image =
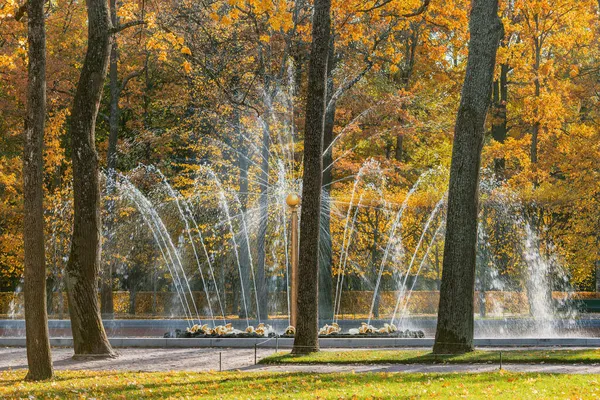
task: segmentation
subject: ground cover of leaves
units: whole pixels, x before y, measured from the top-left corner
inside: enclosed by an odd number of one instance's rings
[[[57,371],[54,379],[40,382],[28,382],[23,380],[26,370],[0,372],[0,399],[22,398],[98,399],[199,398],[240,399],[368,399],[393,399],[430,397],[439,398],[507,398],[511,399],[570,398],[600,398],[600,375],[542,374],[499,372],[474,374],[470,373],[420,374],[388,373],[333,373],[329,374],[221,372],[171,372]]]
[[[260,360],[262,364],[405,364],[426,364],[439,363],[458,364],[481,363],[499,363],[502,355],[502,363],[536,363],[559,364],[593,364],[600,363],[600,349],[588,349],[566,350],[505,350],[501,351],[480,350],[459,355],[436,355],[426,350],[363,350],[341,351],[326,351],[314,353],[307,355],[292,355],[287,352],[282,352],[272,355]]]

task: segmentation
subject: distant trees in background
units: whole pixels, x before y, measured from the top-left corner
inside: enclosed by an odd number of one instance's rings
[[[98,167],[126,174],[156,205],[177,243],[184,229],[173,201],[152,186],[160,181],[134,170],[139,164],[156,165],[190,204],[214,265],[218,267],[218,288],[253,295],[252,278],[269,291],[285,290],[281,283],[285,272],[284,227],[280,206],[270,196],[266,207],[260,192],[279,190],[280,175],[295,183],[301,175],[312,6],[306,2],[218,1],[209,5],[162,0],[154,3],[126,1],[117,7],[120,24],[147,21],[119,33],[111,66],[117,78],[104,82],[92,146],[98,154]],[[324,162],[326,191],[331,195],[330,215],[332,292],[342,271],[347,289],[368,289],[375,278],[373,267],[381,263],[389,234],[389,222],[422,172],[449,169],[452,135],[467,58],[469,0],[443,2],[432,2],[418,15],[423,2],[332,2],[332,66],[328,73],[327,123],[331,130]],[[600,26],[597,1],[539,0],[502,3],[499,11],[506,33],[499,47],[490,107],[483,139],[482,166],[486,179],[491,176],[524,205],[525,218],[538,229],[540,249],[555,252],[577,288],[593,291],[600,230],[598,91],[597,76]],[[87,43],[85,3],[60,1],[46,3],[48,100],[44,158],[45,234],[49,281],[55,290],[64,290],[66,262],[69,258],[73,194],[83,193],[70,184],[77,171],[72,168],[74,111],[73,104]],[[23,146],[22,125],[26,101],[26,24],[13,18],[21,4],[10,0],[0,7],[0,130],[0,290],[14,291],[23,273]],[[171,290],[173,282],[157,248],[140,226],[146,224],[130,202],[118,200],[112,215],[114,238],[105,236],[103,263],[112,263],[112,289],[128,289],[140,269],[160,279],[136,283],[137,288]],[[504,218],[491,207],[486,214],[490,256],[500,277],[521,291],[516,278],[523,269],[522,249],[500,221]],[[406,254],[412,254],[422,233],[423,223],[448,186],[443,174],[429,177],[411,199],[403,221],[402,240]],[[224,218],[215,183],[199,165],[210,166],[223,185],[233,216],[244,213],[250,246],[239,239],[242,279],[232,251],[232,236]],[[354,211],[360,196],[380,198],[357,213],[358,229],[348,249],[351,253],[345,270],[340,262],[346,214]],[[354,200],[349,196],[360,168],[371,157],[379,166],[386,184],[361,182]],[[441,273],[441,238],[437,251],[428,254],[420,283],[436,287]],[[393,268],[406,268],[406,258],[388,258],[383,276],[383,287],[392,289]],[[150,243],[144,255],[131,249],[142,236]],[[264,276],[251,278],[250,259],[256,269],[263,268]],[[185,235],[178,244],[189,257],[189,241]],[[201,286],[199,274],[189,272],[193,285]],[[242,231],[242,220],[233,218],[234,232]],[[232,299],[242,314],[242,297]],[[263,255],[255,244],[264,240]],[[101,175],[98,187],[107,183]]]

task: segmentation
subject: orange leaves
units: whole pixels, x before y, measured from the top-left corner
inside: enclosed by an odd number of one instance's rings
[[[192,69],[190,62],[186,61],[185,60],[182,64],[182,67],[186,74],[190,74]]]
[[[8,55],[4,55],[0,54],[0,70],[5,69],[12,70],[16,69],[16,64],[15,66],[14,58]]]
[[[61,168],[61,166],[66,160],[66,156],[61,141],[66,133],[65,126],[66,119],[69,114],[69,110],[65,108],[50,114],[46,127],[44,141],[44,164],[46,173],[52,176],[55,171]]]

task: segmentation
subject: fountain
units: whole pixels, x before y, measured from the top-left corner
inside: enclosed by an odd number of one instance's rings
[[[264,96],[268,113],[233,123],[241,143],[213,138],[206,140],[216,154],[203,154],[186,165],[167,165],[168,175],[155,166],[140,166],[125,174],[118,175],[111,213],[115,214],[116,227],[105,233],[105,258],[116,259],[115,287],[125,288],[124,282],[131,279],[131,264],[135,264],[145,292],[137,294],[143,306],[151,296],[152,318],[172,316],[173,322],[148,321],[147,326],[158,326],[142,333],[156,335],[170,329],[172,337],[233,337],[265,331],[268,315],[269,333],[293,336],[295,314],[294,273],[297,261],[297,213],[299,198],[288,195],[301,192],[301,168],[290,109],[290,89]],[[322,336],[412,337],[431,336],[434,332],[445,224],[445,198],[447,171],[439,167],[408,175],[407,183],[391,185],[387,182],[388,172],[385,160],[368,159],[333,182],[322,212],[331,215],[331,235],[333,303],[329,319],[320,320]],[[485,176],[482,180],[482,223],[479,228],[476,337],[578,335],[580,317],[571,309],[567,276],[550,244],[540,241],[540,226],[528,215],[521,199]],[[505,234],[518,257],[510,263],[499,258],[494,236],[499,221],[503,221]],[[56,291],[61,291],[61,264],[66,262],[59,245],[52,259]],[[355,117],[324,152],[334,149],[352,133],[351,126],[367,116],[368,110]],[[69,220],[70,202],[58,201],[55,207],[56,220]],[[14,296],[9,311],[12,319],[22,318],[18,296]],[[224,167],[220,158],[238,157],[240,171]],[[344,160],[345,152],[323,167],[327,171]],[[57,232],[65,227],[51,223],[51,240],[57,242]],[[122,299],[117,314],[123,314]],[[552,289],[562,294],[553,297]]]

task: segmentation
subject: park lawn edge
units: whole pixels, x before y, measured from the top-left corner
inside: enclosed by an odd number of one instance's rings
[[[280,364],[305,364],[309,365],[326,364],[355,364],[359,365],[384,364],[464,364],[487,363],[499,363],[502,356],[502,363],[509,364],[523,363],[538,364],[600,364],[600,348],[572,350],[568,349],[534,350],[521,349],[517,350],[479,350],[459,355],[436,355],[427,350],[362,350],[340,351],[323,351],[306,355],[294,355],[282,352],[260,359],[259,364],[275,365]]]
[[[481,398],[590,398],[600,396],[600,376],[591,374],[548,374],[499,371],[479,373],[398,373],[377,372],[356,374],[348,372],[320,374],[316,373],[254,372],[197,372],[175,371],[149,372],[117,371],[56,371],[55,378],[39,382],[24,381],[26,370],[0,371],[0,398],[78,398],[182,398],[215,397],[227,399],[247,398],[263,400],[289,398],[305,399],[374,398],[397,398],[399,393],[408,398],[431,396],[454,399],[458,397]]]

